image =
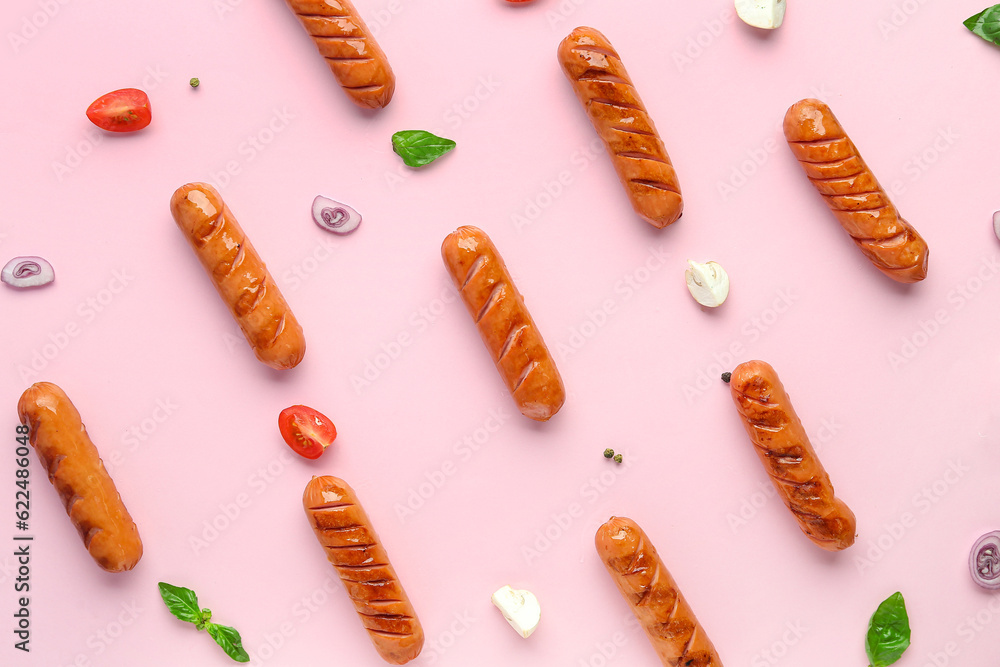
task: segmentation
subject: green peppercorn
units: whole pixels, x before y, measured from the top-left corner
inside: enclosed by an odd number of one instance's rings
[[[196,88],[200,85],[200,81],[199,78],[195,77],[190,79],[189,83],[192,88]]]
[[[609,448],[604,451],[604,457],[609,459],[613,457],[614,455],[614,450],[610,448]]]
[[[616,454],[613,458],[614,462],[620,464],[623,460],[623,456],[620,454]]]

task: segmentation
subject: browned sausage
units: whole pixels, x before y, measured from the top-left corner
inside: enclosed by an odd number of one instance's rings
[[[855,542],[856,518],[845,503],[835,497],[834,489],[807,436],[774,369],[763,361],[751,361],[739,365],[732,373],[730,380],[731,394],[758,455],[779,494],[798,522],[801,529],[815,544],[829,551],[844,550]]]
[[[898,282],[909,283],[920,281],[926,277],[929,251],[925,241],[910,224],[903,219],[828,106],[819,100],[805,99],[793,105],[786,114],[784,121],[784,133],[790,147],[816,189],[822,194],[828,206],[865,256],[883,273]]]
[[[276,369],[291,369],[302,360],[305,352],[305,341],[302,329],[266,268],[228,207],[214,188],[206,183],[192,183],[181,187],[173,194],[170,204],[174,219],[194,250],[260,361]]]
[[[554,361],[524,304],[522,296],[517,290],[503,261],[489,237],[478,228],[465,225],[446,237],[442,245],[442,256],[453,281],[474,320],[495,364],[522,414],[537,421],[547,421],[561,408],[565,399],[565,390]]]
[[[678,220],[682,216],[683,202],[677,177],[665,148],[619,56],[605,36],[593,28],[579,27],[561,42],[558,51],[559,60],[579,99],[584,106],[597,133],[604,142],[619,177],[636,212],[648,222],[658,228],[662,228]]]
[[[312,39],[340,84],[355,103],[363,108],[383,108],[390,102],[394,91],[395,78],[386,56],[365,24],[360,15],[349,0],[287,0],[287,4],[293,10]]]
[[[403,664],[417,657],[422,649],[424,638],[422,627],[366,514],[360,505],[352,488],[342,480],[332,476],[312,477],[304,492],[303,503],[307,517],[330,562],[334,565],[379,655],[389,664]]]
[[[595,540],[597,551],[619,590],[630,606],[664,665],[668,667],[721,667],[722,663],[712,643],[702,628],[647,536],[635,522],[628,518],[613,517],[598,529]]]
[[[48,381],[32,384],[21,396],[17,408],[20,421],[29,427],[30,441],[91,556],[107,572],[120,572],[133,569],[142,556],[143,548],[137,529],[81,420],[80,414],[62,389]]]

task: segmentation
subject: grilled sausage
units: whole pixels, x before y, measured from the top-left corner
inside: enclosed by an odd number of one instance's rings
[[[100,567],[109,572],[121,572],[133,569],[142,556],[143,548],[137,529],[81,420],[79,412],[61,388],[49,382],[32,384],[21,396],[17,408],[20,422],[28,426],[30,441],[91,556]]]
[[[288,5],[296,15],[324,58],[343,89],[356,104],[364,108],[383,108],[390,102],[394,91],[395,78],[387,58],[355,8],[349,0],[287,0]]]
[[[798,522],[801,529],[815,544],[828,551],[840,551],[852,545],[855,539],[856,518],[845,503],[835,497],[834,489],[807,436],[774,369],[763,361],[751,361],[739,365],[732,373],[730,380],[731,395],[759,457],[780,496]]]
[[[305,341],[302,329],[259,256],[219,194],[212,186],[202,183],[192,183],[181,187],[174,193],[170,204],[174,219],[194,250],[260,361],[276,369],[291,369],[302,360],[305,352]]]
[[[816,189],[822,194],[828,206],[865,256],[884,274],[900,283],[911,283],[923,280],[927,273],[929,251],[925,241],[910,224],[903,219],[828,106],[819,100],[805,99],[793,105],[786,114],[784,121],[784,134],[792,151]]]
[[[579,27],[561,42],[558,51],[559,61],[577,96],[584,106],[597,133],[604,142],[619,177],[636,212],[654,227],[663,228],[679,219],[684,208],[677,176],[664,146],[619,56],[605,36],[593,28]]]
[[[613,517],[598,529],[595,540],[597,552],[622,595],[627,601],[664,665],[668,667],[721,667],[722,663],[712,643],[702,628],[647,536],[635,522],[627,518]]]
[[[307,517],[330,562],[334,565],[379,655],[389,664],[403,664],[417,657],[422,649],[424,638],[422,627],[366,514],[360,505],[352,488],[342,480],[331,476],[312,477],[304,492],[303,503]]]
[[[561,408],[565,399],[565,390],[554,361],[524,304],[522,296],[517,290],[503,261],[489,237],[478,228],[465,226],[448,235],[442,245],[442,256],[453,281],[475,322],[497,368],[522,414],[537,421],[547,421]]]

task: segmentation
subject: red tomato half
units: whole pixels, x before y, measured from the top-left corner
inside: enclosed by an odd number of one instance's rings
[[[283,438],[293,451],[308,459],[316,459],[320,457],[328,446],[334,441],[337,435],[336,429],[332,421],[321,413],[311,408],[301,405],[295,405],[281,411],[278,420],[279,429]]]
[[[145,92],[132,88],[127,88],[114,91],[103,96],[92,103],[87,110],[87,116],[95,125],[104,130],[114,132],[131,132],[143,129],[149,125],[151,120],[151,111],[148,97]]]

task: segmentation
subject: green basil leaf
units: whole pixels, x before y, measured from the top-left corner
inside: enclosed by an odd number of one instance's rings
[[[1000,4],[998,4],[986,9],[963,22],[966,27],[975,34],[988,41],[994,44],[1000,45]]]
[[[241,637],[237,630],[231,627],[209,623],[206,628],[208,632],[216,642],[232,659],[238,662],[249,662],[249,656],[243,647]]]
[[[870,620],[865,645],[871,667],[886,667],[896,662],[909,646],[911,633],[904,600],[901,592],[896,592],[880,604]]]
[[[432,162],[456,147],[456,141],[440,137],[424,130],[406,130],[395,133],[392,137],[393,151],[400,155],[407,166],[414,167],[422,167]]]
[[[202,621],[202,615],[196,595],[191,589],[176,586],[163,582],[158,583],[160,595],[169,611],[180,620],[197,624]]]

